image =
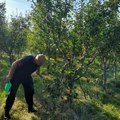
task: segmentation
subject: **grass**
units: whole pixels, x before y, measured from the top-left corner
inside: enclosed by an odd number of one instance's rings
[[[43,78],[40,78],[33,74],[35,92],[34,99],[34,103],[35,108],[39,111],[37,113],[33,114],[27,112],[27,106],[26,102],[24,98],[24,94],[23,87],[21,86],[19,87],[15,101],[15,102],[12,109],[10,113],[12,118],[12,120],[76,120],[120,120],[120,97],[119,93],[120,91],[119,84],[120,86],[119,81],[109,81],[109,85],[107,91],[105,91],[97,84],[92,80],[88,83],[85,78],[80,79],[80,81],[76,84],[76,88],[75,89],[78,96],[74,100],[72,108],[69,108],[69,104],[63,104],[63,102],[58,105],[62,105],[59,107],[63,107],[61,113],[59,109],[56,109],[53,114],[52,106],[53,108],[53,102],[51,97],[46,90],[47,85],[52,82],[52,81],[55,77],[51,74],[47,74],[44,67],[42,71],[43,75]],[[4,64],[1,65],[3,69],[0,70],[0,120],[4,119],[3,118],[4,108],[5,102],[7,95],[4,90],[4,87],[5,83],[3,79],[7,72],[6,70],[8,69],[6,64],[3,62]],[[55,101],[58,102],[60,101]],[[54,113],[54,118],[53,116]]]

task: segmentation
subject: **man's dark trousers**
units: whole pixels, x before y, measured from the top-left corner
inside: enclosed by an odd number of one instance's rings
[[[15,99],[16,93],[20,84],[22,84],[24,89],[25,94],[25,98],[28,105],[28,109],[31,109],[33,106],[33,93],[34,95],[33,81],[31,76],[27,76],[23,78],[20,77],[14,78],[11,79],[12,86],[10,92],[10,93],[7,98],[6,102],[5,111],[8,112],[11,110],[13,104]]]

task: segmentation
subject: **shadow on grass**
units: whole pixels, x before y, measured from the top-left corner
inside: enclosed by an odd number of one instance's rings
[[[47,96],[48,94],[44,91],[43,93],[43,90],[45,90],[48,84],[52,82],[44,78],[44,82],[43,80],[36,77],[34,80],[35,95],[34,97],[35,107],[36,107],[38,111],[35,115],[31,116],[31,120],[49,120],[47,119],[53,120],[49,118],[53,117],[52,116],[51,111],[50,112],[51,108],[52,105],[49,103],[47,102],[49,101]],[[94,103],[86,102],[82,103],[78,104],[75,105],[73,109],[78,116],[79,116],[80,120],[118,120],[120,119],[112,115],[108,112],[95,105]],[[120,102],[118,101],[120,100],[114,97],[115,93],[116,95],[116,89],[113,89],[113,87],[110,87],[109,90],[110,93],[105,94],[99,90],[95,91],[94,87],[93,87],[92,83],[88,83],[86,84],[86,82],[82,81],[82,84],[84,85],[87,85],[83,87],[83,88],[87,94],[91,96],[91,98],[100,99],[104,105],[105,104],[110,103],[114,105],[118,108]],[[27,111],[25,107],[27,107],[27,105],[25,105],[24,107],[23,105],[23,109],[17,108],[17,112],[13,107],[12,118],[12,120],[23,120],[20,117],[20,115],[16,116],[14,114],[18,113],[25,110],[26,113]],[[22,86],[20,86],[19,90],[18,90],[16,98],[22,103],[25,103],[24,94],[24,92]],[[69,118],[68,116],[66,117],[70,119],[68,120],[71,120],[72,117],[70,116]],[[62,119],[55,119],[58,120],[67,120],[64,118],[65,119],[60,118]],[[16,105],[19,106],[17,105],[21,106],[21,104]],[[70,114],[66,114],[68,115],[72,114],[70,112]],[[112,91],[112,94],[111,93],[110,91]],[[64,114],[65,112],[67,113],[65,110]],[[0,119],[2,120],[1,117]],[[73,118],[72,120],[74,120]]]
[[[11,116],[12,119],[10,120],[21,120],[17,117]],[[4,120],[4,115],[2,115],[0,119],[0,120]]]
[[[93,103],[85,102],[83,104],[83,102],[79,104],[76,104],[74,109],[75,109],[76,112],[79,116],[80,120],[119,120],[119,118],[111,115],[110,113],[105,111],[102,109],[98,107]]]
[[[43,81],[38,79],[35,79],[34,82],[35,93],[34,98],[35,106],[34,104],[35,108],[39,111],[33,115],[27,113],[27,106],[24,96],[24,91],[22,85],[19,86],[19,88],[17,92],[16,99],[12,108],[11,113],[10,111],[12,120],[22,120],[22,116],[23,117],[29,116],[31,118],[25,119],[23,118],[25,120],[48,120],[50,115],[49,114],[47,110],[47,105],[46,107],[47,103],[46,105],[45,100],[44,98],[45,94],[43,91],[47,85],[48,84],[51,82],[49,80],[45,80],[44,84]],[[3,116],[4,112],[2,112],[1,112],[0,116],[0,120],[3,120]],[[5,98],[7,97],[3,96],[5,97],[1,99],[4,99],[4,101],[2,100],[3,102],[1,103],[5,103]],[[4,106],[0,109],[2,109],[2,111],[4,111]],[[1,89],[5,86],[3,84]]]

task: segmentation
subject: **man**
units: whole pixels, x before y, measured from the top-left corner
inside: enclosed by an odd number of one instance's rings
[[[7,76],[6,77],[6,82],[10,81],[12,85],[11,90],[10,88],[10,92],[6,100],[5,110],[4,119],[10,119],[10,117],[9,113],[11,109],[14,102],[17,90],[20,84],[22,84],[24,89],[25,94],[25,98],[28,105],[28,112],[36,112],[36,111],[33,107],[33,93],[34,95],[33,81],[31,75],[32,73],[36,71],[37,75],[39,75],[40,77],[39,69],[41,65],[45,62],[45,56],[43,54],[39,54],[35,56],[31,55],[25,56],[24,58],[17,60],[14,62],[13,63],[11,67]]]

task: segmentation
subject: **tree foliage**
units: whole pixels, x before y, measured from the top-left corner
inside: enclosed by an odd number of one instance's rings
[[[85,99],[87,99],[87,96],[93,97],[93,95],[88,89],[83,87],[87,84],[93,83],[103,87],[106,91],[107,88],[108,78],[117,79],[118,76],[120,78],[118,68],[119,64],[120,40],[120,27],[119,10],[120,0],[112,0],[73,0],[35,0],[37,1],[32,0],[32,9],[30,15],[24,18],[21,16],[12,17],[10,23],[5,22],[5,4],[0,4],[0,24],[1,22],[0,31],[0,49],[6,53],[10,58],[10,63],[14,57],[17,57],[23,53],[31,53],[35,54],[39,53],[43,53],[48,57],[47,64],[47,74],[54,76],[54,78],[50,85],[47,86],[47,91],[51,97],[52,107],[51,114],[55,115],[55,110],[56,112],[61,101],[66,104],[72,109],[74,102],[77,98],[78,94],[76,88],[79,87],[84,94]]]

